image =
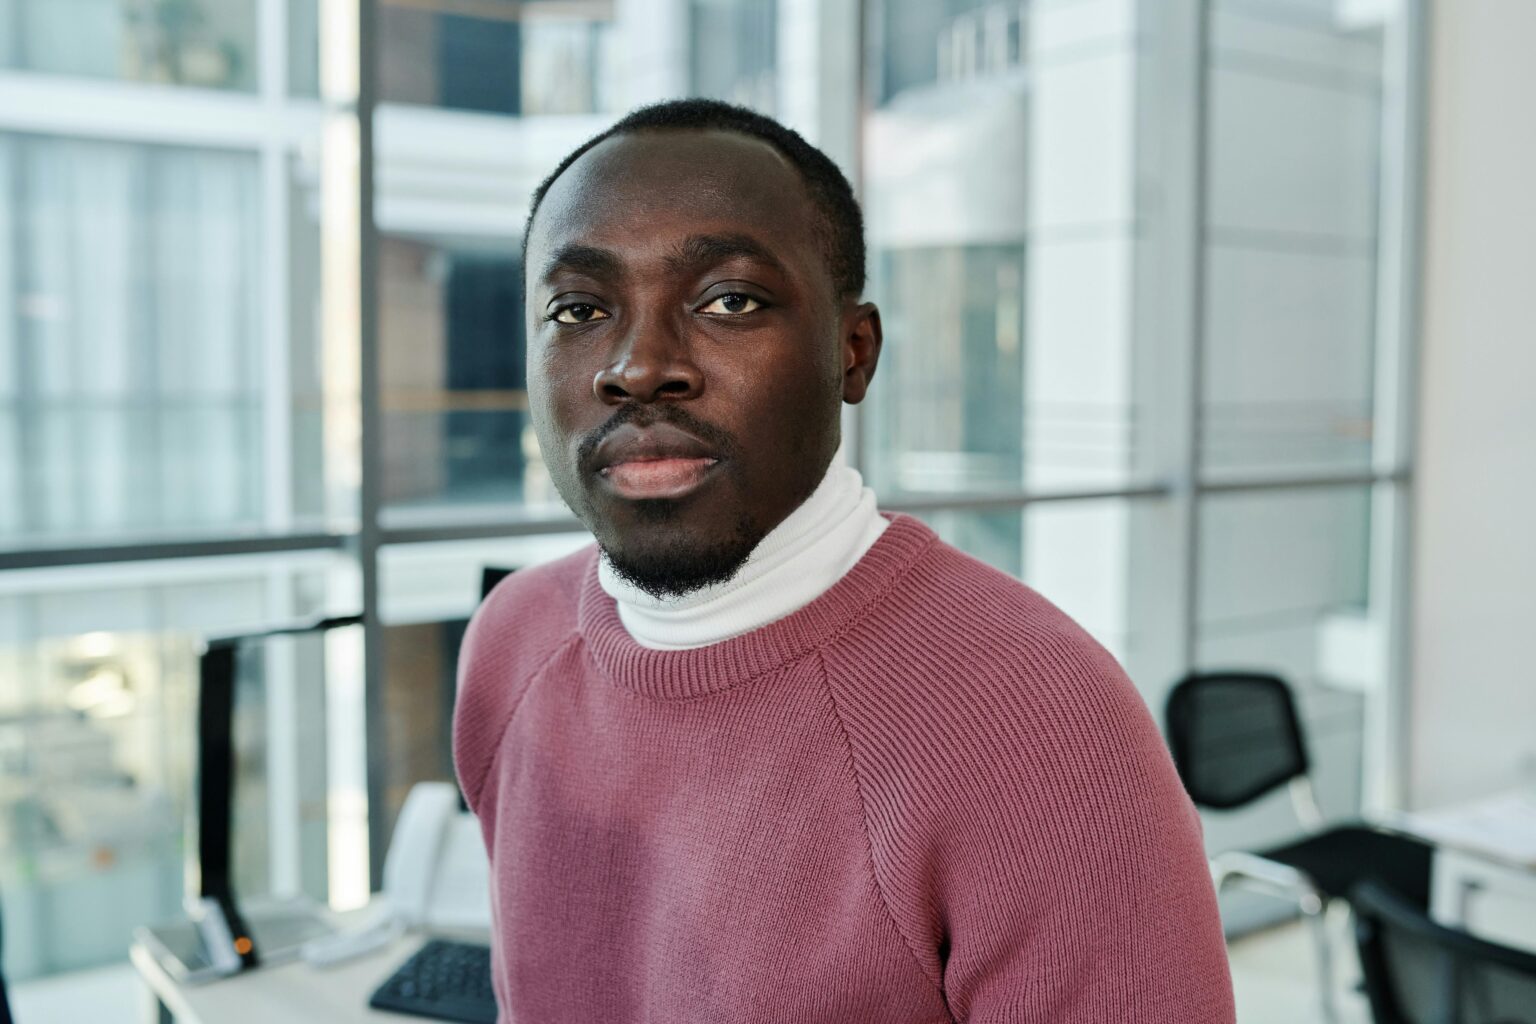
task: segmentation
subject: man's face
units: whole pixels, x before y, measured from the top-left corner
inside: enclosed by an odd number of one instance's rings
[[[879,313],[835,292],[816,208],[798,171],[769,144],[733,132],[650,130],[609,138],[582,156],[552,185],[534,221],[527,250],[529,385],[533,423],[559,493],[594,534],[618,571],[655,595],[679,594],[732,576],[761,538],[807,497],[819,482],[838,446],[840,403],[861,401],[879,353]]]

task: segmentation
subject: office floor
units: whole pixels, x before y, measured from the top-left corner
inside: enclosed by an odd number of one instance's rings
[[[1311,937],[1300,923],[1289,923],[1235,940],[1230,949],[1239,1024],[1314,1024],[1320,1017],[1312,982],[1314,965]],[[17,1024],[74,1024],[86,1020],[106,1024],[141,1024],[141,996],[133,969],[126,964],[18,985],[12,995]],[[1335,930],[1338,1024],[1369,1024],[1370,1016],[1363,997],[1352,989],[1359,975],[1352,947],[1344,941],[1347,936]]]
[[[1229,945],[1239,1024],[1311,1024],[1321,1020],[1320,1002],[1314,988],[1315,956],[1311,933],[1301,922],[1292,922],[1244,936]],[[1335,1004],[1338,1011],[1338,1024],[1370,1024],[1371,1016],[1364,995],[1354,989],[1359,980],[1359,967],[1351,937],[1338,918],[1330,931],[1334,948]]]

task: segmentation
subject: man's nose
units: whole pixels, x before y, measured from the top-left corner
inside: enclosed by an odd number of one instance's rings
[[[664,399],[677,400],[697,397],[703,390],[703,374],[690,356],[690,348],[672,324],[659,319],[637,322],[614,354],[614,359],[594,376],[594,392],[602,402],[619,405],[625,401],[652,402]]]

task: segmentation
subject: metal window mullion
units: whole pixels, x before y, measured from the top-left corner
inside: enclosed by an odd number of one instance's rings
[[[289,214],[285,147],[269,142],[262,150],[263,273],[263,381],[261,405],[263,451],[262,462],[263,521],[269,530],[283,530],[293,523],[291,383],[288,326],[291,322],[287,264]],[[269,850],[273,891],[287,896],[301,890],[302,830],[296,680],[297,656],[290,645],[282,644],[273,649],[267,673]],[[294,616],[291,569],[275,566],[264,572],[269,614],[280,620]]]
[[[291,195],[288,176],[289,140],[283,126],[286,77],[286,0],[259,0],[258,60],[260,98],[268,116],[260,151],[261,295],[263,374],[261,406],[263,449],[263,522],[267,531],[289,530],[293,521],[291,340],[292,306],[289,270],[291,251]]]
[[[280,534],[252,537],[217,537],[204,540],[156,541],[0,551],[0,572],[132,562],[309,552],[347,548],[355,544],[355,534]],[[918,512],[1021,508],[1036,504],[1123,499],[1176,497],[1176,485],[1170,481],[1147,485],[1063,492],[981,492],[934,495],[896,494],[882,500],[881,507],[892,511]],[[380,527],[378,545],[431,543],[440,541],[495,540],[583,531],[585,527],[573,517],[560,516],[509,523],[503,520],[438,525]],[[1194,494],[1241,493],[1283,489],[1402,485],[1410,478],[1405,468],[1373,473],[1265,478],[1193,484]]]
[[[296,642],[290,639],[270,645],[265,652],[264,677],[267,750],[266,754],[269,886],[272,895],[287,896],[302,893],[302,807],[298,697],[298,663]],[[272,621],[287,621],[296,615],[289,569],[273,567],[264,574],[266,613]]]
[[[1380,631],[1382,678],[1377,708],[1367,719],[1366,753],[1368,757],[1363,799],[1367,811],[1381,816],[1408,805],[1410,773],[1412,562],[1412,496],[1419,326],[1418,285],[1421,277],[1425,98],[1429,6],[1422,0],[1409,0],[1385,28],[1382,146],[1382,188],[1377,300],[1377,365],[1373,460],[1378,473],[1392,474],[1372,488],[1369,610]]]
[[[167,521],[165,493],[168,474],[168,462],[166,450],[168,390],[165,380],[166,355],[162,340],[169,333],[164,330],[167,317],[163,295],[157,286],[162,280],[162,268],[157,261],[159,255],[154,227],[159,215],[156,187],[161,178],[159,162],[169,158],[167,152],[142,147],[134,155],[133,165],[139,177],[136,199],[144,212],[134,223],[134,245],[139,248],[147,285],[141,289],[142,304],[138,313],[143,329],[137,340],[142,347],[139,365],[142,375],[137,382],[150,402],[147,419],[147,471],[152,474],[149,487],[151,502],[148,520],[161,525]]]
[[[387,847],[385,771],[387,732],[385,692],[385,627],[381,612],[380,575],[382,468],[381,356],[378,293],[378,234],[374,217],[375,169],[375,116],[378,99],[377,9],[375,0],[357,0],[358,86],[355,109],[358,124],[359,288],[360,510],[358,546],[364,628],[364,683],[370,876],[374,889],[381,883],[384,853]]]
[[[293,523],[291,326],[293,322],[289,267],[292,215],[288,171],[289,141],[283,128],[287,81],[287,0],[258,0],[258,92],[268,116],[260,153],[261,290],[263,374],[261,405],[263,523],[272,532],[290,529]],[[293,642],[283,642],[267,651],[266,681],[269,883],[274,894],[289,895],[302,892],[302,777],[298,703],[298,652]],[[280,622],[295,616],[292,569],[275,565],[263,572],[268,616]]]
[[[262,537],[222,537],[205,540],[129,543],[59,548],[40,548],[0,551],[0,572],[83,566],[108,563],[155,561],[174,559],[197,559],[258,554],[294,553],[342,548],[349,538],[339,534],[297,534]]]
[[[851,34],[854,86],[847,98],[853,107],[851,121],[852,138],[846,141],[850,165],[847,169],[850,183],[861,205],[867,202],[865,166],[864,126],[878,100],[870,95],[868,51],[869,47],[868,33],[871,14],[870,0],[856,0],[855,29]],[[867,396],[863,402],[845,408],[841,420],[845,461],[867,479],[869,474],[867,445],[868,413],[869,401]],[[866,223],[866,288],[869,275],[868,227]]]
[[[288,0],[257,0],[257,57],[258,63],[257,90],[268,109],[280,115],[280,106],[287,94],[289,55],[289,20]]]
[[[273,129],[272,116],[257,96],[184,86],[168,87],[121,81],[102,81],[0,69],[0,130],[65,138],[90,138],[140,144],[182,146],[210,149],[254,150]]]
[[[1209,223],[1208,209],[1210,154],[1210,0],[1198,0],[1190,4],[1188,31],[1194,57],[1190,71],[1193,77],[1192,130],[1190,134],[1191,192],[1188,250],[1184,255],[1190,272],[1188,303],[1190,320],[1187,344],[1188,399],[1187,428],[1180,475],[1185,484],[1184,533],[1186,572],[1183,584],[1184,614],[1183,658],[1185,671],[1193,670],[1198,662],[1200,575],[1200,506],[1201,444],[1204,427],[1205,357],[1207,330],[1206,299],[1208,264],[1205,242]]]
[[[916,513],[951,511],[974,512],[1022,509],[1032,505],[1085,501],[1166,497],[1172,492],[1169,484],[1158,484],[1057,492],[1036,492],[1014,491],[991,493],[984,492],[945,494],[895,494],[881,499],[880,506],[885,511]]]
[[[1195,664],[1198,638],[1199,508],[1199,457],[1204,338],[1206,201],[1208,0],[1144,0],[1137,6],[1139,48],[1136,81],[1137,234],[1135,273],[1136,385],[1149,411],[1141,471],[1166,481],[1167,501],[1131,521],[1130,622],[1144,641],[1127,666],[1151,706],[1159,707],[1166,689]]]
[[[1409,474],[1405,468],[1384,468],[1357,472],[1266,476],[1261,475],[1233,478],[1218,478],[1195,482],[1194,489],[1200,495],[1247,493],[1343,487],[1368,487],[1379,484],[1407,481]]]
[[[44,460],[40,458],[42,429],[39,421],[43,404],[39,399],[37,381],[40,376],[33,353],[38,320],[18,317],[14,319],[15,339],[14,359],[16,427],[14,450],[18,459],[21,509],[20,528],[22,532],[42,529],[44,489],[41,482]],[[12,292],[8,306],[17,311],[28,284],[23,280],[33,242],[33,221],[26,211],[31,210],[28,184],[31,176],[27,155],[28,142],[12,136],[7,142],[14,157],[10,195],[3,198],[11,203],[14,219],[10,238],[0,243],[9,245],[12,271],[8,284]]]

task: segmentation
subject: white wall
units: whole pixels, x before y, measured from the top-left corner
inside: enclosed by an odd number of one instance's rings
[[[1424,324],[1416,517],[1410,799],[1418,807],[1464,798],[1516,783],[1536,766],[1536,122],[1528,107],[1536,91],[1536,4],[1529,0],[1436,0],[1431,32]]]

